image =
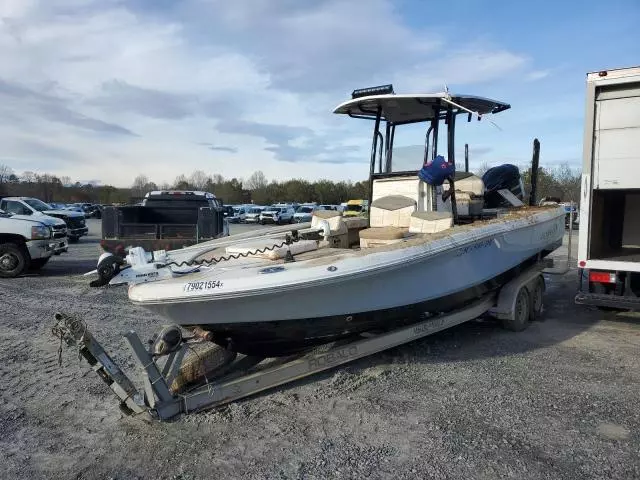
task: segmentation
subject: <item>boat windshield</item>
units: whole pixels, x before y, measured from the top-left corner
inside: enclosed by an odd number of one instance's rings
[[[312,213],[313,211],[313,207],[305,206],[300,206],[296,211],[296,213]]]
[[[24,202],[37,211],[41,212],[49,210],[53,209],[52,208],[51,206],[37,199],[28,199],[24,200]]]

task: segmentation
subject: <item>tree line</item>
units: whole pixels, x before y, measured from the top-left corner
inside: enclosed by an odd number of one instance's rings
[[[28,171],[18,175],[8,166],[0,164],[0,196],[30,196],[39,198],[46,202],[60,202],[64,203],[83,202],[106,204],[115,203],[119,204],[134,203],[143,197],[146,192],[153,190],[198,190],[211,192],[228,204],[254,203],[260,205],[265,205],[282,202],[317,202],[321,204],[337,204],[352,199],[366,199],[368,195],[368,180],[358,182],[325,180],[309,181],[302,179],[292,179],[280,181],[267,179],[263,172],[257,171],[245,180],[237,178],[226,179],[218,174],[210,175],[198,169],[188,176],[182,174],[177,176],[172,183],[157,184],[145,175],[137,175],[130,188],[121,188],[108,185],[97,185],[74,182],[68,177],[60,177],[47,173],[40,174]],[[578,201],[580,190],[580,172],[572,169],[566,164],[555,169],[540,168],[538,174],[538,199],[545,197],[557,197],[564,201]],[[530,184],[530,168],[521,170],[524,183],[527,190]],[[488,167],[484,164],[476,173],[481,176]]]

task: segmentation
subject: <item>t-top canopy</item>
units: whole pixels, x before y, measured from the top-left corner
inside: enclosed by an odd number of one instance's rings
[[[349,100],[339,105],[334,109],[334,113],[376,119],[378,107],[381,107],[381,119],[398,124],[411,122],[428,121],[434,119],[439,107],[441,116],[449,105],[461,112],[473,113],[480,115],[491,113],[497,113],[509,109],[510,105],[502,102],[480,97],[465,95],[456,95],[443,92],[430,94],[392,94],[372,95]]]

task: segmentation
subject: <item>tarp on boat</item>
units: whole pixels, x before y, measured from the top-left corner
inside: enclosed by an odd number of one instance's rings
[[[520,173],[517,166],[510,164],[499,165],[486,171],[482,178],[485,188],[484,200],[485,208],[511,207],[511,205],[497,192],[502,189],[506,189],[510,191],[520,200],[524,200],[524,192]]]

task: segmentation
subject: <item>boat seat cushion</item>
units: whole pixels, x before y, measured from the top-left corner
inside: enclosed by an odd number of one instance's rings
[[[368,223],[366,217],[343,217],[342,220],[349,230],[357,230],[367,228]]]
[[[414,206],[415,208],[416,203],[414,199],[405,196],[399,195],[392,195],[388,196],[385,196],[377,199],[372,202],[371,207],[379,208],[379,209],[392,211],[402,209],[408,207]]]
[[[409,228],[411,214],[416,211],[416,202],[414,199],[400,195],[391,195],[376,199],[372,202],[370,210],[370,227],[390,227]]]
[[[360,231],[360,248],[368,248],[391,244],[400,242],[409,235],[409,229],[401,227],[374,227],[366,229]]]
[[[453,218],[451,212],[445,211],[421,211],[419,212],[414,212],[411,216],[409,230],[410,233],[437,233],[448,229],[453,226]]]
[[[394,227],[374,227],[366,229],[360,231],[360,238],[371,239],[391,240],[396,239],[401,239],[407,236],[409,232],[408,228]]]

